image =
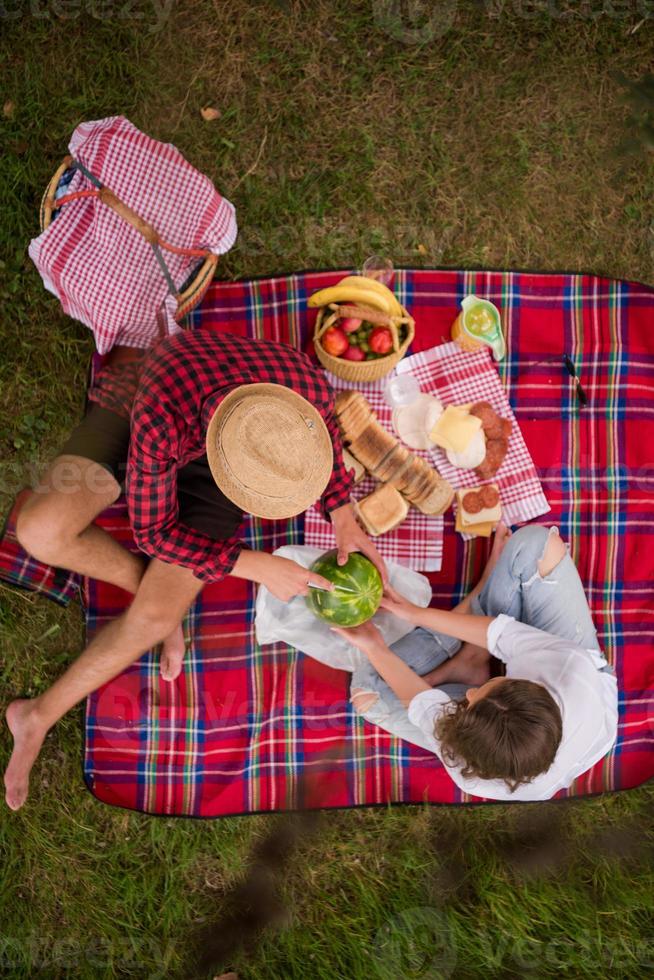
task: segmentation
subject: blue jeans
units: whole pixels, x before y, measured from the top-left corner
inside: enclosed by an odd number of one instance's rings
[[[547,545],[550,533],[557,533],[556,528],[549,529],[540,525],[529,525],[521,528],[510,537],[479,596],[471,601],[471,611],[476,615],[495,616],[504,613],[526,624],[568,640],[582,648],[599,649],[596,632],[581,581],[574,563],[568,553],[546,577],[539,574],[538,565]],[[406,708],[373,667],[367,661],[352,673],[352,688],[378,694],[380,698],[362,714],[366,719],[420,745],[419,730],[409,722]],[[390,647],[420,676],[424,676],[458,652],[462,642],[444,634],[418,627]],[[448,683],[436,686],[455,700],[462,700],[470,684]]]

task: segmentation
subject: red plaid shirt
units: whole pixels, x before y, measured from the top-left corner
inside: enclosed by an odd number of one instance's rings
[[[205,436],[212,413],[230,388],[239,385],[264,382],[284,385],[304,397],[320,411],[331,436],[334,452],[334,470],[320,503],[325,514],[349,502],[352,477],[343,464],[341,441],[334,413],[334,394],[323,375],[306,356],[289,347],[269,341],[259,341],[211,331],[197,331],[175,335],[158,344],[144,361],[132,412],[132,425],[127,474],[127,500],[135,541],[143,552],[162,561],[190,568],[203,581],[216,581],[230,572],[243,546],[238,535],[219,542],[181,523],[178,516],[177,470],[205,453]]]

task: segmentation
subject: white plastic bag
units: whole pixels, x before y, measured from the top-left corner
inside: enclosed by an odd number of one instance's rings
[[[256,602],[255,622],[256,638],[260,645],[282,642],[292,646],[328,666],[352,672],[358,665],[368,660],[364,654],[329,629],[328,623],[318,618],[311,612],[303,596],[297,596],[287,604],[275,598],[264,586],[260,586]],[[432,594],[431,585],[426,577],[401,565],[389,561],[388,568],[390,585],[418,606],[429,606]],[[379,628],[387,644],[394,643],[413,629],[412,625],[385,610],[379,610],[372,620]],[[304,546],[284,546],[273,553],[294,561],[307,568],[323,553],[321,549]]]

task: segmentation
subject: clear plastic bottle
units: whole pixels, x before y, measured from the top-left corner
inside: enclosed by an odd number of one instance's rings
[[[419,383],[416,378],[409,374],[398,374],[391,377],[387,383],[384,390],[384,398],[388,405],[394,409],[408,405],[417,399],[421,393],[421,389]]]

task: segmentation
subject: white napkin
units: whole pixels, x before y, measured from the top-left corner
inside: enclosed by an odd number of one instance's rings
[[[255,622],[256,640],[261,645],[283,641],[326,665],[351,672],[366,659],[364,654],[331,630],[327,622],[316,617],[307,606],[304,596],[297,596],[287,604],[275,598],[264,586],[260,586],[256,601]],[[431,584],[424,575],[393,562],[388,562],[389,582],[393,588],[419,606],[428,607],[432,596]],[[379,627],[386,643],[390,645],[412,630],[414,626],[385,610],[379,610],[371,620]],[[305,546],[285,546],[276,550],[273,554],[290,559],[307,568],[323,553],[321,549]]]

